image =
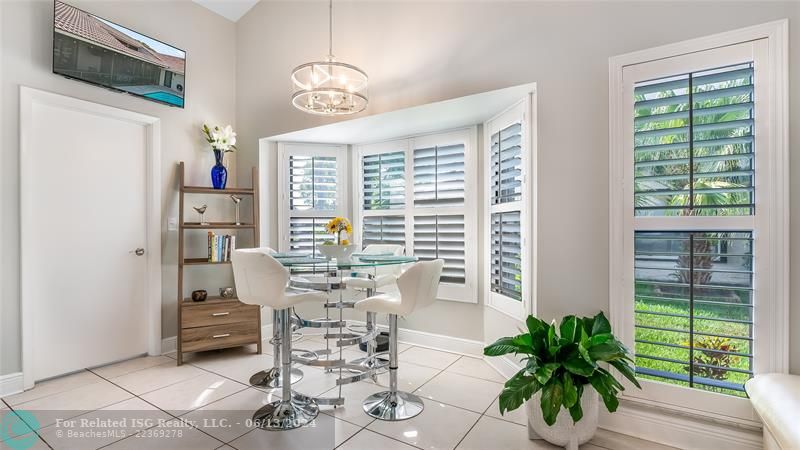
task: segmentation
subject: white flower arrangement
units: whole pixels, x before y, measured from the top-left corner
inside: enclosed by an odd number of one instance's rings
[[[232,152],[236,150],[235,143],[236,145],[236,135],[230,124],[222,128],[215,126],[212,130],[207,124],[203,124],[202,130],[207,141],[211,145],[212,149],[226,152]]]

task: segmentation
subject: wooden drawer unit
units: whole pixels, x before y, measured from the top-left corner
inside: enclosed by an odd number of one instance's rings
[[[259,338],[259,329],[257,320],[245,322],[181,329],[181,332],[183,352],[192,352],[226,348],[231,347],[245,345],[257,342]]]
[[[246,305],[237,301],[223,302],[203,304],[206,302],[198,302],[184,305],[181,326],[182,329],[227,324],[257,320],[260,308],[254,305]]]

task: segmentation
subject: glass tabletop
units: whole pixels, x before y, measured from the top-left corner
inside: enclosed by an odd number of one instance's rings
[[[330,269],[348,269],[358,267],[374,267],[395,265],[412,263],[418,261],[418,257],[410,256],[380,255],[359,254],[353,255],[349,261],[328,260],[324,258],[313,257],[309,254],[302,254],[294,252],[280,253],[271,255],[287,267],[304,267],[323,270]]]

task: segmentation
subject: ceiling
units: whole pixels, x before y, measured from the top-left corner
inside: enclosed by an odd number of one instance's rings
[[[242,17],[254,6],[260,1],[258,0],[191,0],[194,2],[234,22],[238,21]]]
[[[535,83],[529,83],[512,87],[409,108],[354,119],[264,138],[268,141],[350,144],[375,142],[480,124],[508,108],[535,90]]]

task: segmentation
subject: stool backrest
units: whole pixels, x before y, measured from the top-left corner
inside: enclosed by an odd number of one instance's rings
[[[365,247],[362,253],[367,254],[372,254],[376,255],[389,253],[395,256],[402,256],[405,254],[405,250],[404,246],[395,244],[370,244]],[[382,266],[375,267],[372,271],[376,275],[381,275],[388,274],[398,276],[402,273],[403,265],[397,264],[392,265]]]
[[[277,260],[269,255],[275,252],[268,248],[254,248],[252,249],[239,249],[234,251],[231,258],[237,294],[240,301],[247,304],[254,304],[280,308],[284,305],[285,290],[289,280],[289,271]]]
[[[431,261],[417,262],[405,271],[397,280],[402,306],[409,313],[417,309],[423,308],[433,303],[436,299],[444,262],[445,261],[441,259]]]

